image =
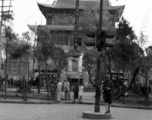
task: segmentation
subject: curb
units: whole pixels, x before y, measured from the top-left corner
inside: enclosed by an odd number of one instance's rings
[[[27,101],[0,101],[0,103],[9,103],[22,104],[56,104],[58,103],[53,101],[49,102],[41,102]]]
[[[72,102],[66,102],[64,101],[59,103],[55,101],[44,102],[40,102],[28,101],[2,101],[1,99],[0,103],[7,103],[22,104],[81,104],[77,102],[74,103]],[[126,105],[116,104],[112,104],[111,107],[127,108],[138,109],[152,110],[152,107],[147,107],[149,106],[145,107],[147,106],[136,106]],[[80,103],[83,105],[94,105],[94,103],[84,102],[85,103]],[[100,103],[101,106],[104,106],[104,103]]]
[[[149,106],[145,107],[147,106],[136,106],[126,105],[116,104],[112,104],[111,107],[117,107],[122,108],[126,108],[139,109],[143,109],[152,110],[152,107],[147,107]],[[67,102],[61,102],[64,104],[80,104],[80,103],[76,102],[77,103]],[[82,104],[87,105],[93,105],[96,103],[92,103],[86,102],[85,103],[81,103]],[[104,106],[104,103],[100,103],[101,106]]]

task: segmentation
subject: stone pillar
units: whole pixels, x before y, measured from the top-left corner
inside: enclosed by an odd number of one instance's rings
[[[71,72],[72,72],[72,61],[70,57],[68,60],[68,71]]]
[[[78,72],[82,72],[82,56],[83,58],[82,54],[79,58],[78,65]]]

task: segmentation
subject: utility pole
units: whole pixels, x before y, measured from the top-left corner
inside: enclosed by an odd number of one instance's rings
[[[11,2],[12,0],[0,0],[1,2],[1,7],[0,5],[1,9],[1,12],[0,10],[1,15],[0,28],[0,76],[2,76],[2,71],[1,67],[2,61],[2,36],[3,38],[2,34],[3,30],[2,32],[3,21],[4,21],[4,23],[8,16],[9,17],[10,16],[10,12],[13,12],[9,10],[11,9],[9,8],[13,7],[11,6]],[[6,53],[5,68],[5,94],[4,98],[6,99],[6,95],[7,87],[6,89],[7,85],[6,87],[7,81],[7,46],[8,40],[7,39],[9,38],[6,38]],[[10,4],[9,5],[5,5],[5,7],[4,5],[4,1],[10,2]],[[8,11],[4,11],[4,7],[6,8],[8,7]]]
[[[2,3],[1,10],[1,15],[0,28],[0,76],[2,76],[2,71],[1,67],[2,59],[2,32],[3,18],[3,12],[4,0],[0,1],[2,2],[1,5]]]
[[[1,67],[2,61],[2,36],[3,38],[2,34],[3,30],[2,32],[3,26],[2,28],[3,24],[3,20],[4,22],[3,17],[11,14],[9,13],[13,11],[10,11],[10,9],[12,6],[11,7],[11,2],[12,0],[0,0],[1,2],[1,7],[0,5],[1,8],[1,12],[0,10],[1,15],[0,24],[0,76],[2,76],[2,71]],[[5,5],[4,7],[4,1],[6,2],[10,2],[10,4],[9,5]],[[4,11],[4,8],[7,8],[8,6],[8,11]]]

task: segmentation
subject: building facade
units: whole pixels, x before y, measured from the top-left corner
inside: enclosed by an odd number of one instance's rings
[[[61,78],[63,80],[66,78],[68,78],[71,83],[75,82],[79,81],[78,82],[82,81],[84,84],[85,88],[89,88],[93,86],[88,82],[88,74],[83,68],[83,54],[80,49],[76,50],[73,49],[74,44],[75,16],[75,12],[76,0],[55,0],[52,5],[38,3],[38,6],[41,12],[42,12],[46,19],[46,25],[40,25],[37,29],[46,29],[48,30],[52,40],[54,41],[56,45],[61,46],[67,54],[69,54],[67,69],[62,73]],[[124,6],[118,6],[114,7],[110,6],[110,4],[108,0],[104,0],[103,5],[105,10],[106,9],[107,9],[112,17],[113,26],[111,27],[115,27],[115,22],[117,22],[119,17],[120,17],[124,8]],[[81,12],[88,4],[90,5],[99,4],[98,0],[79,0],[79,11]],[[80,44],[79,48],[85,47],[83,45],[83,40],[86,39],[87,39],[87,37],[84,31],[81,31],[80,28],[78,33],[79,37],[81,46]],[[29,26],[30,29],[34,31],[35,29],[33,26]]]

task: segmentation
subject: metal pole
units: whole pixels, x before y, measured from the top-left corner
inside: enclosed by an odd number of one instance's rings
[[[125,68],[124,63],[124,38],[123,41],[123,88],[122,88],[124,91],[125,87],[124,89],[125,85],[124,87],[125,82],[124,77]],[[125,104],[125,93],[123,93],[123,104]]]
[[[99,23],[99,30],[101,33],[102,29],[102,23],[103,15],[102,17],[103,11],[103,0],[100,0],[100,10]]]
[[[95,100],[95,104],[94,111],[96,112],[100,112],[100,93],[101,95],[100,87],[100,83],[99,85],[97,84],[101,82],[101,53],[98,53],[97,64],[97,69],[96,84],[96,91]],[[100,0],[100,9],[99,24],[99,30],[96,32],[101,32],[102,30],[102,18],[103,4],[103,0]],[[104,53],[103,59],[104,61],[105,55]],[[104,75],[104,70],[103,73]]]
[[[2,60],[1,62],[2,58],[1,60],[2,56],[2,52],[1,54],[2,50],[2,29],[3,21],[2,16],[3,18],[3,12],[4,0],[2,0],[1,12],[1,16],[0,29],[0,75],[2,75],[2,71],[1,66]]]

